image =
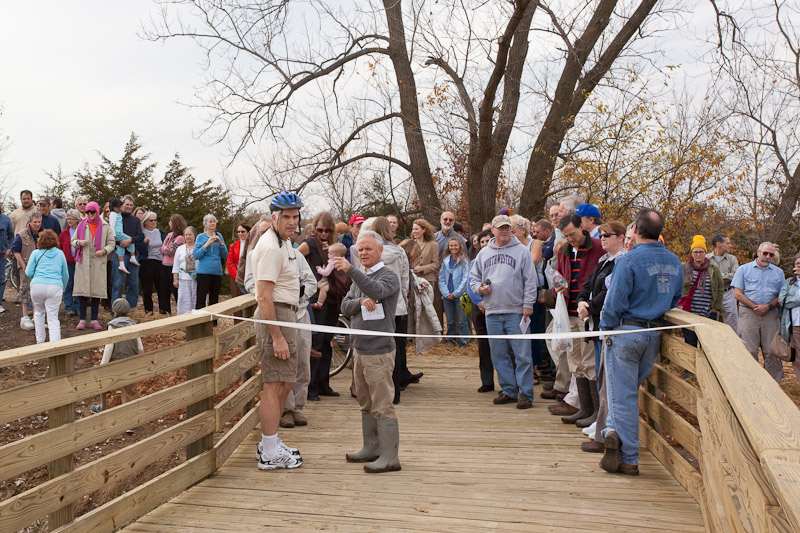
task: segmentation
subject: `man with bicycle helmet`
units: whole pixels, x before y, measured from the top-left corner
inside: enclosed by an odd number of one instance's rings
[[[247,264],[248,273],[252,270],[258,307],[256,312],[257,318],[276,321],[296,323],[300,296],[300,285],[297,255],[289,240],[297,231],[300,221],[300,210],[304,204],[297,194],[284,191],[276,195],[270,203],[272,227],[264,233],[248,257]],[[277,435],[279,423],[286,400],[296,381],[298,358],[297,348],[298,332],[295,328],[256,324],[257,345],[260,352],[263,383],[260,406],[261,440],[257,446],[258,468],[262,470],[291,469],[299,467],[304,463],[298,449],[287,447]]]

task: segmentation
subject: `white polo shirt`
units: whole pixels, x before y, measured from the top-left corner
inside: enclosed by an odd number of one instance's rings
[[[276,232],[271,228],[262,235],[255,247],[247,256],[247,271],[253,264],[255,281],[269,281],[274,282],[273,301],[297,306],[299,302],[299,294],[300,288],[297,252],[292,246],[291,241],[286,240],[281,243]],[[258,298],[258,286],[256,282],[256,295]]]

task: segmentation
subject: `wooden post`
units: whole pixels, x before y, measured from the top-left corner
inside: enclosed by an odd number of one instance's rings
[[[187,460],[199,455],[213,447],[213,434],[209,434],[190,444],[186,448]],[[191,365],[187,368],[187,379],[190,380],[201,376],[213,373],[213,356],[210,358]],[[191,326],[187,328],[187,340],[192,340],[213,335],[213,327],[211,322],[207,322],[202,324]],[[213,408],[214,398],[210,397],[188,406],[187,409],[187,419]]]
[[[76,354],[70,353],[49,358],[48,378],[70,374],[75,370]],[[73,422],[75,418],[75,405],[71,403],[48,411],[48,427],[55,428]],[[74,454],[69,454],[47,464],[49,477],[52,479],[74,470]],[[74,504],[70,504],[50,514],[48,523],[51,531],[74,520]]]

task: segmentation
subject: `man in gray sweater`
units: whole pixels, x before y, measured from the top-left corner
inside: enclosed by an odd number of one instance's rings
[[[511,232],[511,221],[507,215],[497,215],[492,221],[492,232],[494,236],[486,247],[482,248],[472,264],[469,279],[471,289],[482,296],[485,310],[488,335],[517,334],[527,333],[537,293],[537,278],[531,258],[531,252],[516,239]],[[518,410],[532,408],[533,386],[531,343],[527,340],[489,339],[491,358],[502,389],[493,402],[497,405],[516,402]]]
[[[395,354],[395,342],[392,336],[355,335],[354,340],[354,391],[361,408],[362,422],[363,447],[360,451],[346,454],[347,462],[366,462],[364,469],[368,474],[401,470],[398,457],[399,433],[397,417],[393,406],[394,388],[392,377]],[[352,284],[341,305],[341,313],[350,319],[350,327],[394,334],[396,305],[400,294],[400,279],[381,260],[383,245],[379,235],[371,231],[361,231],[355,246],[362,269],[355,268],[343,257],[332,258],[337,269],[347,273],[352,280]]]

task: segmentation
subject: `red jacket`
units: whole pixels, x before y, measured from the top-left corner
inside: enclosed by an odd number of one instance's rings
[[[75,259],[72,251],[69,226],[60,233],[59,238],[59,244],[60,248],[64,254],[68,264],[75,264]]]
[[[235,280],[237,277],[237,273],[240,255],[241,240],[237,239],[230,246],[226,261],[226,269],[231,279]]]
[[[591,238],[588,233],[584,231],[585,238],[584,245],[587,249],[582,270],[579,274],[578,281],[579,291],[583,288],[587,280],[596,269],[600,258],[605,254],[599,239]],[[571,263],[570,258],[573,252],[573,247],[568,243],[563,245],[557,256],[557,271],[563,276],[567,283],[567,290],[564,295],[568,308],[571,304],[570,297]]]

